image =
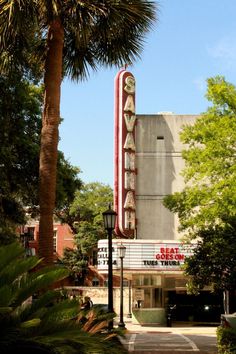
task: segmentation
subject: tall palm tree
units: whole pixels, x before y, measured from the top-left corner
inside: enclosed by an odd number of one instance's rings
[[[87,78],[90,69],[95,70],[102,65],[109,66],[114,65],[121,66],[125,63],[129,64],[139,57],[142,47],[145,34],[151,27],[155,19],[155,1],[141,0],[25,0],[0,0],[0,51],[1,65],[4,69],[12,58],[20,63],[27,57],[28,51],[32,53],[33,59],[37,58],[38,64],[42,65],[45,89],[42,122],[40,160],[40,219],[39,242],[39,255],[44,257],[45,263],[53,263],[53,212],[55,204],[56,174],[58,137],[58,130],[60,118],[60,89],[63,76],[68,76],[74,80]],[[40,40],[40,48],[43,55],[39,56],[36,49],[32,52],[32,43],[36,40]],[[2,55],[4,49],[9,55]]]

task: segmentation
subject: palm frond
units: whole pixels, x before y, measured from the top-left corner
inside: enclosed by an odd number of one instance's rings
[[[26,257],[28,258],[24,258],[12,259],[14,260],[8,262],[8,266],[7,264],[4,269],[1,269],[0,274],[0,286],[3,284],[12,284],[13,281],[17,279],[24,274],[29,271],[36,267],[40,262],[39,258],[33,257]],[[1,265],[1,260],[0,263]]]
[[[20,304],[28,299],[31,295],[36,293],[51,286],[51,285],[55,280],[55,282],[65,278],[68,274],[68,271],[64,269],[58,269],[47,274],[43,275],[42,273],[39,277],[33,279],[32,280],[30,274],[29,276],[23,277],[20,280],[20,285],[17,293],[16,293],[14,302],[16,306],[20,305]]]
[[[96,70],[101,65],[110,66],[115,65],[121,67],[124,63],[131,64],[139,58],[144,44],[145,35],[152,27],[156,19],[156,7],[154,2],[142,0],[134,0],[112,1],[102,1],[74,2],[74,6],[69,13],[70,17],[70,21],[65,17],[63,22],[65,30],[64,61],[65,74],[76,80],[81,79],[85,79],[89,74],[89,70]]]
[[[1,275],[1,274],[4,270],[7,265],[8,265],[10,261],[15,261],[13,260],[18,259],[19,256],[24,255],[24,250],[20,245],[20,244],[16,242],[3,247],[0,247],[0,277]]]
[[[0,251],[3,256],[2,262],[4,263],[8,257],[9,263],[7,267],[9,274],[7,277],[6,271],[2,273],[5,279],[12,279],[12,283],[3,285],[0,276],[0,343],[1,353],[6,353],[20,351],[26,353],[63,353],[67,354],[72,353],[99,353],[104,354],[109,353],[120,354],[126,352],[121,344],[116,343],[115,349],[111,349],[113,346],[113,341],[116,340],[117,333],[108,334],[104,331],[107,325],[107,319],[102,319],[94,313],[88,313],[87,324],[83,327],[81,323],[77,320],[80,309],[78,302],[75,300],[61,300],[61,294],[60,289],[53,290],[52,287],[53,282],[67,275],[67,271],[60,267],[49,267],[27,272],[27,267],[31,270],[32,264],[37,264],[37,259],[33,259],[32,262],[23,257],[23,253],[20,245],[16,244],[9,246],[4,246]],[[7,250],[12,252],[12,258],[4,254],[3,249]],[[31,299],[36,290],[39,297],[33,300]],[[13,265],[15,261],[15,266],[19,267],[20,271],[16,272]]]
[[[29,319],[36,318],[34,317],[42,318],[50,305],[56,302],[61,300],[61,292],[58,288],[58,290],[51,290],[44,292],[37,297],[37,298],[33,300],[29,306],[22,306],[18,309],[18,313],[22,321]]]

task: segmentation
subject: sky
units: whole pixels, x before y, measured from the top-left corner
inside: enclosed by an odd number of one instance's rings
[[[165,111],[181,114],[199,114],[205,111],[210,104],[205,98],[206,88],[206,79],[218,75],[222,75],[230,82],[236,85],[236,0],[157,0],[158,20],[146,37],[141,59],[127,69],[136,77],[136,114],[154,114]],[[79,176],[84,183],[97,182],[108,184],[113,188],[114,120],[114,78],[119,68],[108,69],[101,68],[96,72],[91,72],[89,79],[84,82],[73,83],[67,79],[62,83],[61,104],[61,115],[63,121],[60,127],[60,139],[59,148],[72,165],[80,168],[81,172]]]

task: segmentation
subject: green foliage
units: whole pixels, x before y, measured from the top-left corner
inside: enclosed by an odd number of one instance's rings
[[[46,57],[47,45],[45,38],[49,27],[54,20],[61,21],[64,31],[64,56],[63,61],[64,67],[63,74],[75,80],[88,78],[90,70],[97,70],[101,65],[121,67],[124,63],[131,64],[139,57],[142,50],[145,36],[156,19],[155,2],[143,0],[127,1],[113,1],[107,0],[101,1],[95,0],[87,2],[69,0],[65,2],[57,0],[46,2],[42,0],[36,2],[28,1],[1,0],[0,25],[0,39],[1,43],[0,54],[0,68],[6,72],[14,65],[21,70],[27,67],[38,73],[37,67],[42,68]]]
[[[63,256],[63,263],[73,272],[79,273],[82,281],[86,273],[88,262],[88,253],[96,246],[99,239],[107,237],[103,224],[102,216],[102,212],[107,209],[108,205],[113,201],[113,193],[111,188],[109,185],[105,185],[98,182],[93,183],[85,184],[81,189],[76,192],[75,197],[70,209],[70,214],[77,222],[74,228],[75,233],[74,238],[76,248],[73,250],[66,249]]]
[[[198,289],[212,282],[215,288],[230,289],[235,286],[236,272],[235,264],[236,249],[234,240],[236,235],[236,117],[236,88],[222,77],[216,77],[208,80],[207,98],[212,102],[212,106],[196,120],[195,124],[184,126],[180,136],[183,143],[189,145],[182,153],[185,164],[183,174],[186,184],[183,190],[165,198],[164,205],[170,210],[178,215],[180,223],[180,231],[184,232],[187,239],[195,239],[199,240],[194,256],[186,261],[186,273],[192,277],[190,287],[192,289]]]
[[[24,258],[24,250],[17,242],[0,248],[0,341],[1,353],[23,352],[26,353],[75,353],[110,353],[114,343],[114,338],[108,336],[103,332],[106,321],[94,316],[86,322],[87,329],[79,322],[79,304],[74,300],[62,300],[62,294],[60,289],[53,290],[53,283],[57,282],[68,276],[68,271],[61,267],[57,267],[37,268],[41,261],[34,257]],[[125,353],[124,348],[120,344],[111,351],[114,353]],[[37,297],[32,300],[32,295],[37,294]],[[111,335],[116,336],[115,332]]]
[[[80,249],[77,248],[73,249],[69,248],[65,248],[63,254],[63,264],[70,270],[72,275],[75,273],[82,273],[84,268],[85,270],[87,267],[87,263],[88,259],[87,255],[82,254]]]
[[[70,18],[66,17],[64,21],[65,29],[65,50],[64,63],[65,73],[75,80],[88,78],[90,69],[97,70],[101,65],[122,67],[124,63],[131,64],[139,57],[143,47],[144,37],[154,22],[156,17],[155,12],[155,2],[143,0],[127,1],[114,1],[106,0],[102,2],[95,0],[88,3],[84,2],[80,4],[71,5]],[[65,13],[63,8],[61,13]]]
[[[22,79],[20,75],[16,73],[8,77],[0,76],[0,123],[1,127],[0,134],[0,139],[1,143],[0,150],[0,178],[1,182],[0,193],[0,235],[1,243],[6,243],[10,242],[15,232],[16,224],[23,223],[25,218],[22,205],[34,205],[37,198],[38,172],[38,147],[40,123],[42,95],[42,89],[33,85],[28,81]]]
[[[95,225],[91,222],[85,221],[81,221],[76,229],[76,233],[77,232],[74,236],[74,240],[75,248],[71,249],[68,248],[64,250],[63,254],[63,258],[62,260],[64,265],[70,269],[74,277],[76,272],[76,278],[81,286],[87,273],[89,257],[92,249],[97,247],[97,243],[99,238],[103,236],[104,230],[99,229],[99,226],[95,224]]]
[[[1,188],[5,194],[18,194],[20,185],[21,200],[27,205],[30,196],[35,199],[35,178],[38,172],[38,163],[37,159],[39,138],[42,95],[42,89],[33,85],[29,82],[22,79],[18,74],[9,78],[0,76],[0,119],[1,125],[0,138],[1,142],[0,151],[0,158]]]
[[[190,293],[196,292],[203,288],[206,285],[213,285],[216,291],[221,289],[234,290],[236,281],[236,257],[235,234],[236,230],[229,226],[223,228],[218,226],[213,229],[202,230],[199,234],[199,240],[192,256],[185,260],[184,269],[187,274],[191,277],[188,285],[188,289]]]
[[[97,224],[94,224],[90,222],[85,221],[81,221],[77,230],[77,234],[75,236],[75,243],[77,247],[81,249],[82,254],[87,254],[89,250],[93,247],[96,247],[99,236],[102,237],[104,233],[104,230],[99,230]]]
[[[70,213],[78,216],[79,220],[92,222],[96,224],[102,225],[103,221],[102,220],[102,212],[108,208],[108,204],[113,202],[113,192],[110,186],[97,182],[96,182],[86,184],[75,194],[75,198],[71,207]]]
[[[59,210],[62,210],[70,205],[73,201],[75,196],[75,192],[80,189],[82,185],[82,181],[77,177],[80,172],[80,168],[73,166],[65,159],[64,154],[60,151],[58,151],[57,184],[56,198],[57,202],[56,208]]]
[[[112,188],[108,185],[97,182],[92,183],[84,184],[82,188],[76,192],[75,197],[70,209],[70,215],[73,215],[76,221],[77,221],[75,229],[77,235],[75,236],[76,244],[83,243],[82,248],[84,250],[88,250],[88,244],[92,246],[100,239],[106,237],[103,224],[102,212],[107,209],[109,204],[113,202],[113,193]]]
[[[217,329],[217,340],[218,354],[231,354],[236,353],[236,330],[231,328],[226,328],[219,326]]]
[[[178,213],[182,230],[195,231],[210,225],[216,225],[220,223],[227,223],[231,224],[235,220],[236,212],[236,156],[235,152],[236,148],[236,90],[234,86],[228,83],[221,76],[208,80],[208,86],[207,97],[211,100],[213,104],[196,122],[193,126],[185,126],[181,135],[182,142],[189,145],[187,149],[183,151],[183,156],[186,166],[183,173],[187,185],[181,193],[176,193],[165,200],[165,205],[174,212]]]
[[[39,252],[45,259],[46,264],[53,261],[53,215],[55,207],[56,181],[56,167],[57,159],[56,153],[58,146],[58,127],[60,119],[60,91],[62,78],[66,76],[76,80],[88,78],[90,70],[95,70],[102,66],[120,66],[133,63],[139,56],[142,50],[145,36],[156,19],[156,7],[154,2],[145,0],[112,1],[108,0],[78,1],[71,0],[65,1],[58,0],[48,1],[0,0],[0,71],[6,73],[11,72],[13,66],[21,72],[21,68],[36,68],[42,69],[45,91],[41,137],[40,160],[40,209],[45,211],[41,215],[39,233]],[[49,244],[46,253],[44,244]]]
[[[21,74],[12,72],[8,78],[0,74],[0,123],[1,127],[0,134],[0,178],[1,182],[0,193],[0,244],[6,244],[15,238],[16,224],[25,224],[25,214],[23,206],[29,206],[34,213],[37,212],[38,196],[39,147],[41,124],[42,94],[42,87],[33,85],[29,80],[23,79]],[[75,191],[81,186],[81,180],[77,178],[79,170],[69,164],[62,152],[58,151],[58,167],[57,190],[57,208],[65,208],[73,200]]]

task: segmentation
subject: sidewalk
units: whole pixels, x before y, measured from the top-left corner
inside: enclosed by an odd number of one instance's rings
[[[134,333],[140,333],[144,332],[149,333],[161,332],[181,334],[187,334],[192,335],[196,334],[201,335],[216,336],[216,333],[217,325],[213,326],[197,326],[185,324],[181,325],[179,324],[175,324],[171,327],[148,326],[141,326],[140,324],[132,323],[132,318],[130,318],[124,317],[124,321],[127,332]],[[116,317],[115,321],[115,325],[120,321]]]
[[[176,353],[187,354],[193,354],[197,352],[197,354],[217,354],[217,345],[216,332],[217,326],[204,326],[190,325],[187,323],[180,325],[174,323],[172,327],[146,326],[141,326],[140,324],[132,323],[132,319],[124,317],[124,321],[126,328],[125,336],[123,337],[121,341],[126,349],[133,354],[172,354]],[[116,317],[115,325],[116,327],[119,321]]]

